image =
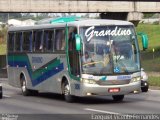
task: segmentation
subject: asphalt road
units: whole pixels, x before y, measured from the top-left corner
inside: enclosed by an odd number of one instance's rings
[[[50,93],[41,93],[36,96],[28,96],[26,97],[21,95],[21,89],[12,87],[11,86],[7,84],[7,80],[1,78],[0,82],[2,82],[3,88],[3,99],[0,100],[0,113],[2,113],[4,118],[5,117],[17,117],[15,116],[6,116],[9,114],[20,115],[19,117],[19,118],[28,119],[27,117],[32,117],[29,119],[45,119],[47,113],[47,119],[59,119],[61,120],[65,118],[69,120],[74,119],[79,120],[77,119],[84,120],[84,118],[89,119],[94,119],[94,116],[91,116],[91,114],[113,114],[117,115],[122,114],[160,114],[160,91],[158,90],[150,90],[147,93],[135,94],[126,95],[124,101],[119,103],[117,102],[113,102],[112,97],[108,96],[95,97],[85,98],[77,98],[75,102],[73,103],[66,103],[61,95],[54,94]],[[35,115],[34,117],[31,115]]]

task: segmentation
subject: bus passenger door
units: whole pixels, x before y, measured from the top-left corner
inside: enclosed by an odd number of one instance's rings
[[[79,77],[80,73],[80,70],[79,57],[78,51],[76,49],[76,43],[75,36],[77,33],[77,29],[73,27],[70,27],[68,33],[68,50],[69,56],[68,54],[69,60],[69,66],[70,70],[69,68],[70,71],[69,71],[71,74],[71,76]]]

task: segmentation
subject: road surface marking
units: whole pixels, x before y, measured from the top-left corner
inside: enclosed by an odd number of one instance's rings
[[[102,113],[113,114],[117,114],[117,115],[121,113],[119,113],[113,112],[100,110],[95,109],[85,108],[84,110],[97,112]]]
[[[125,116],[130,118],[134,118],[135,116],[134,115],[130,115],[124,114],[113,112],[100,110],[95,109],[85,108],[84,110],[97,112],[102,113],[116,115]]]
[[[149,91],[160,91],[160,90],[157,90],[149,89]]]
[[[12,96],[7,95],[3,95],[3,97],[11,98],[10,97]]]

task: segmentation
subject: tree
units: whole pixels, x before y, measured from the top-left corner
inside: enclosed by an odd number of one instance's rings
[[[1,24],[3,25],[0,25],[0,43],[4,43],[6,41],[7,31],[8,28],[7,27],[5,24]]]
[[[154,14],[155,13],[144,13],[144,18],[151,18]]]

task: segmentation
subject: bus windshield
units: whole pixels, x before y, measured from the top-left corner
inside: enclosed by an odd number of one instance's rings
[[[139,50],[137,39],[134,29],[135,28],[131,25],[127,25],[119,26],[116,25],[112,26],[91,26],[83,27],[80,29],[80,33],[82,38],[83,43],[83,47],[81,59],[82,63],[82,73],[89,74],[96,74],[100,75],[111,74],[122,74],[131,73],[135,72],[140,71]]]

